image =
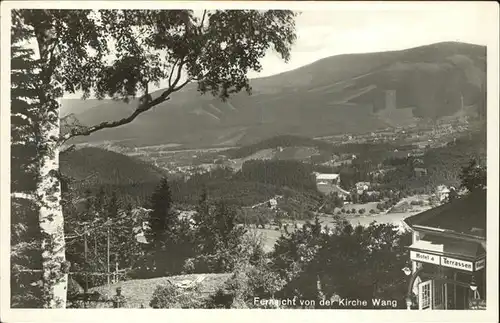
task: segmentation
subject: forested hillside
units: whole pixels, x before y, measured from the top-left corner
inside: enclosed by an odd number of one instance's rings
[[[69,176],[78,181],[85,180],[97,184],[119,184],[121,185],[145,182],[157,182],[166,174],[163,170],[141,160],[115,152],[99,148],[92,147],[88,147],[61,154],[61,172]]]

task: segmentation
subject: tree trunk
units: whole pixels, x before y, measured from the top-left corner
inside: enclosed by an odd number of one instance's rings
[[[34,85],[38,90],[39,104],[38,145],[38,159],[37,168],[39,177],[37,181],[36,193],[39,204],[39,224],[41,235],[43,282],[43,303],[45,308],[66,308],[69,263],[65,261],[65,251],[64,219],[61,201],[61,184],[59,175],[60,129],[60,105],[57,100],[61,95],[61,85],[54,75],[58,54],[55,50],[57,43],[56,31],[52,25],[43,20],[33,22],[34,31],[38,45],[40,70],[39,77],[40,85]]]
[[[65,254],[64,221],[61,202],[61,184],[58,176],[59,168],[59,145],[57,141],[59,137],[59,123],[58,106],[54,112],[54,106],[58,103],[53,101],[45,103],[52,107],[44,107],[42,103],[42,111],[48,111],[47,115],[40,127],[41,136],[41,141],[39,153],[39,178],[37,185],[36,192],[40,203],[39,216],[39,224],[42,236],[41,246],[42,250],[43,286],[44,307],[49,308],[66,308],[66,300],[68,273],[69,269],[66,263]]]

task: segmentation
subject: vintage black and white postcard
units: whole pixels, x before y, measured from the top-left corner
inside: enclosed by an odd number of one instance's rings
[[[220,2],[102,1],[6,1],[2,3],[1,206],[1,252],[2,322],[119,320],[176,321],[249,321],[282,319],[297,321],[348,321],[495,322],[498,318],[498,5],[493,2]]]

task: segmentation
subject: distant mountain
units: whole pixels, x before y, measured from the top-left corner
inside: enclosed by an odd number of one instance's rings
[[[399,51],[333,56],[285,73],[252,80],[253,93],[249,96],[245,93],[240,93],[223,102],[209,95],[201,96],[196,90],[196,84],[191,84],[180,92],[172,95],[172,99],[140,116],[130,124],[118,128],[104,130],[84,138],[79,138],[74,142],[99,141],[113,141],[125,145],[137,146],[170,143],[176,143],[188,146],[231,146],[252,143],[277,135],[286,134],[311,137],[341,133],[366,132],[388,127],[416,124],[421,120],[434,120],[456,116],[485,114],[486,47],[464,43],[446,42]],[[130,114],[137,105],[137,100],[126,104],[122,102],[107,100],[100,101],[92,100],[86,105],[80,100],[63,100],[63,111],[71,111],[82,124],[89,125],[108,120],[114,120]]]

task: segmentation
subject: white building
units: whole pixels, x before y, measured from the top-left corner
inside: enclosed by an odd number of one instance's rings
[[[450,191],[450,190],[447,186],[443,185],[440,185],[437,187],[436,194],[438,198],[441,202],[447,199],[449,195]]]
[[[316,182],[319,184],[326,184],[339,185],[340,183],[340,175],[338,174],[317,173],[315,173],[315,174],[316,178]]]
[[[371,187],[371,183],[369,182],[358,182],[355,184],[358,194],[362,194],[365,190],[366,191]]]

